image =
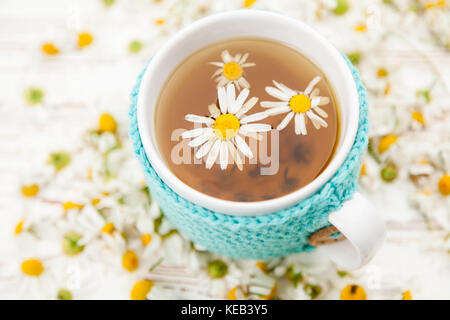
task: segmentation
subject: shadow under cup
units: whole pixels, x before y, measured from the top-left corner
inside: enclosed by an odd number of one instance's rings
[[[179,32],[153,57],[143,77],[140,89],[138,105],[138,120],[141,139],[152,166],[162,180],[180,196],[205,208],[230,215],[256,216],[273,212],[292,206],[316,191],[329,180],[342,164],[352,146],[358,125],[359,109],[358,95],[351,72],[341,54],[325,40],[316,34],[313,30],[297,21],[274,13],[250,10],[241,10],[231,13],[214,15],[200,20]],[[309,59],[326,74],[329,84],[333,88],[339,111],[339,140],[334,154],[327,167],[309,184],[291,193],[271,200],[252,202],[229,201],[215,198],[195,190],[183,183],[168,169],[158,149],[154,123],[154,114],[160,91],[175,68],[191,54],[207,46],[217,42],[240,37],[260,38],[279,42],[293,48]]]

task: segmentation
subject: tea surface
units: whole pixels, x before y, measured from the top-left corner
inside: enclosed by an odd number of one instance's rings
[[[157,105],[155,120],[156,136],[160,152],[171,171],[183,182],[196,190],[217,198],[234,201],[258,201],[276,198],[292,192],[313,181],[325,168],[333,154],[338,137],[338,125],[337,102],[324,74],[308,59],[296,51],[277,42],[253,38],[239,38],[216,43],[196,52],[184,60],[169,77],[162,90]],[[185,120],[185,114],[209,116],[208,105],[217,102],[217,84],[212,76],[218,67],[208,63],[221,61],[221,54],[225,49],[232,55],[249,53],[247,63],[256,63],[253,67],[243,68],[243,75],[250,85],[248,98],[255,97],[260,99],[247,115],[267,110],[259,105],[263,101],[278,101],[264,90],[266,86],[274,86],[273,79],[296,91],[303,91],[314,77],[320,76],[321,80],[314,87],[320,89],[320,96],[330,98],[329,104],[319,106],[329,115],[324,119],[328,126],[315,129],[309,118],[306,123],[307,135],[296,135],[295,130],[294,118],[283,130],[279,131],[278,149],[279,155],[277,172],[272,175],[261,175],[260,167],[269,167],[271,163],[260,163],[259,159],[255,163],[257,152],[254,141],[246,140],[253,150],[254,158],[250,161],[246,158],[241,172],[231,160],[226,169],[222,171],[217,161],[210,170],[205,167],[205,159],[194,162],[196,149],[186,146],[190,139],[182,139],[178,134],[174,134],[175,141],[172,141],[172,134],[180,129],[190,130],[194,128],[194,124]],[[284,113],[266,118],[257,122],[269,124],[276,128],[288,113]],[[172,154],[183,155],[192,159],[189,163],[174,164]],[[268,143],[268,150],[263,150],[263,154],[271,155],[271,132],[262,139]],[[180,144],[185,147],[180,152]]]

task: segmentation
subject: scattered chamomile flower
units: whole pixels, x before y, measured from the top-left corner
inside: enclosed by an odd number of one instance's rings
[[[208,262],[207,271],[211,278],[215,279],[222,278],[228,273],[228,268],[227,264],[223,261],[218,259]]]
[[[256,103],[258,99],[254,97],[245,102],[250,92],[247,88],[243,89],[236,99],[235,85],[231,83],[226,87],[217,87],[220,110],[214,103],[209,106],[210,117],[187,114],[185,120],[198,124],[205,124],[206,127],[197,128],[187,131],[182,134],[182,139],[194,138],[187,144],[191,147],[199,147],[199,150],[195,153],[196,158],[200,159],[206,156],[206,168],[210,169],[219,155],[220,169],[225,170],[228,165],[230,156],[240,171],[243,167],[243,161],[238,152],[239,150],[245,156],[249,158],[253,158],[253,154],[250,148],[244,140],[246,136],[260,140],[259,132],[266,132],[271,130],[271,126],[267,124],[251,123],[257,121],[267,118],[268,115],[264,112],[257,113],[250,115],[245,115]]]
[[[60,289],[57,294],[57,299],[60,300],[72,300],[73,298],[71,291],[67,289]]]
[[[388,75],[388,71],[384,68],[379,68],[377,71],[377,77],[382,78],[387,77]]]
[[[411,291],[410,290],[406,290],[406,291],[402,293],[402,300],[413,300],[412,297]]]
[[[136,270],[138,268],[139,264],[139,260],[137,256],[133,251],[129,250],[123,254],[122,261],[122,265],[124,269],[130,272],[132,272]]]
[[[243,7],[246,8],[250,8],[256,1],[257,0],[244,0],[244,2]]]
[[[269,275],[260,272],[260,273],[252,276],[249,282],[248,289],[249,294],[258,296],[260,298],[265,300],[269,300],[273,299],[276,295],[278,287],[276,282],[274,278]]]
[[[146,280],[142,280],[135,283],[130,293],[130,296],[131,300],[147,300],[147,296],[153,286],[154,285],[152,281],[148,280],[144,279]]]
[[[151,242],[152,238],[151,234],[145,234],[141,235],[141,242],[144,247],[148,245]]]
[[[84,207],[84,205],[72,202],[73,201],[67,201],[62,204],[62,206],[64,211],[72,210],[76,209],[77,210],[82,210]]]
[[[354,30],[357,32],[363,32],[367,31],[367,25],[363,23],[361,24],[359,24],[354,27]]]
[[[62,248],[64,253],[70,256],[72,256],[76,255],[80,253],[84,250],[85,246],[86,245],[80,245],[79,242],[82,238],[82,236],[81,235],[74,232],[70,232],[65,235],[65,236],[62,243]]]
[[[51,55],[55,55],[59,53],[60,52],[58,48],[57,49],[53,43],[44,43],[41,48],[41,49],[44,54]]]
[[[425,125],[425,119],[423,115],[420,111],[413,111],[411,114],[412,119],[413,119],[422,125]]]
[[[24,226],[25,219],[24,218],[19,221],[14,229],[14,234],[16,235],[20,234],[23,230],[23,226]]]
[[[440,193],[444,196],[449,196],[450,194],[450,175],[448,174],[444,174],[440,179],[438,183],[438,188]]]
[[[332,11],[337,15],[343,15],[348,11],[350,6],[348,2],[348,0],[337,0],[336,2],[336,6],[334,10]]]
[[[156,19],[155,22],[156,25],[163,25],[165,23],[165,19]]]
[[[45,95],[44,91],[41,89],[36,87],[32,87],[30,88],[29,88],[25,91],[24,96],[25,100],[28,105],[33,106],[38,104],[41,103]]]
[[[41,261],[37,259],[28,259],[23,261],[21,265],[21,269],[23,273],[29,276],[36,277],[40,276],[44,271],[44,267]]]
[[[381,138],[378,145],[378,152],[381,154],[388,150],[391,146],[392,145],[397,141],[398,137],[397,135],[390,134]]]
[[[222,62],[210,62],[210,64],[220,68],[211,76],[216,78],[217,86],[222,87],[232,83],[236,86],[239,91],[241,88],[250,88],[250,85],[243,75],[244,71],[244,68],[252,67],[256,65],[255,63],[246,62],[249,55],[248,53],[243,55],[239,53],[234,56],[234,57],[226,50],[221,53]]]
[[[64,151],[57,151],[59,152],[54,152],[49,155],[47,162],[47,164],[51,165],[57,170],[55,171],[59,171],[65,168],[70,164],[71,160],[70,154]]]
[[[286,276],[291,284],[295,287],[297,287],[298,284],[303,281],[303,275],[301,271],[296,266],[292,265],[286,270]]]
[[[26,197],[34,197],[38,194],[39,190],[39,186],[35,184],[30,185],[22,186],[21,191],[22,195]]]
[[[227,299],[230,300],[243,300],[247,297],[241,287],[237,286],[228,291],[227,295]]]
[[[330,99],[326,97],[319,96],[320,90],[314,87],[321,79],[318,75],[310,82],[304,91],[296,91],[289,88],[283,84],[273,81],[273,82],[276,87],[271,87],[269,86],[265,88],[266,92],[273,97],[280,99],[282,101],[264,101],[260,103],[263,108],[269,108],[269,110],[265,111],[267,115],[276,115],[286,113],[288,113],[277,127],[277,130],[282,131],[295,116],[295,133],[298,135],[306,135],[307,131],[306,127],[307,117],[310,119],[316,129],[320,129],[322,127],[328,127],[327,122],[322,118],[327,118],[328,114],[320,107],[329,103]]]
[[[78,41],[77,43],[79,48],[81,48],[89,46],[93,41],[93,37],[90,33],[86,32],[84,32],[78,34]]]
[[[143,43],[138,40],[132,40],[128,46],[128,49],[130,53],[137,53],[141,51],[143,47]]]
[[[101,231],[103,233],[112,234],[115,230],[115,228],[114,223],[110,222],[109,222],[105,224]]]
[[[111,7],[113,4],[114,6],[115,0],[102,0],[103,4],[107,7]]]
[[[431,97],[430,92],[429,90],[419,90],[416,92],[416,96],[419,98],[423,98],[427,104],[428,103],[431,101]]]
[[[115,133],[117,129],[117,123],[113,116],[107,113],[103,113],[100,117],[98,123],[100,132],[108,132]]]
[[[347,285],[341,292],[340,300],[366,300],[367,298],[365,290],[360,286],[358,285]]]

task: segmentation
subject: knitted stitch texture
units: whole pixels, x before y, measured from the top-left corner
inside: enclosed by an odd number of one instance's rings
[[[267,259],[315,249],[309,245],[307,240],[309,235],[322,228],[329,225],[328,216],[331,212],[340,208],[345,200],[350,199],[357,188],[357,181],[361,165],[362,155],[367,146],[368,137],[368,105],[366,99],[366,91],[362,83],[357,69],[345,57],[355,81],[358,92],[360,105],[359,124],[355,140],[352,147],[343,164],[329,181],[313,194],[293,206],[268,214],[260,216],[232,216],[210,210],[193,203],[175,193],[169,186],[162,181],[152,167],[148,159],[139,134],[137,118],[137,102],[141,81],[146,69],[141,72],[131,94],[131,103],[129,113],[130,126],[129,135],[132,142],[134,152],[143,168],[146,181],[153,197],[158,203],[164,214],[170,221],[182,234],[211,251],[235,258]]]

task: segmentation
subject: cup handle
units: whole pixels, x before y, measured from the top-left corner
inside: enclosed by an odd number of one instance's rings
[[[386,236],[386,229],[383,221],[376,211],[373,205],[363,196],[359,192],[355,192],[353,198],[345,202],[340,209],[331,213],[328,218],[329,222],[337,228],[341,234],[345,236],[344,240],[318,246],[318,250],[327,256],[340,267],[349,270],[357,269],[365,265],[371,260],[382,244]]]

